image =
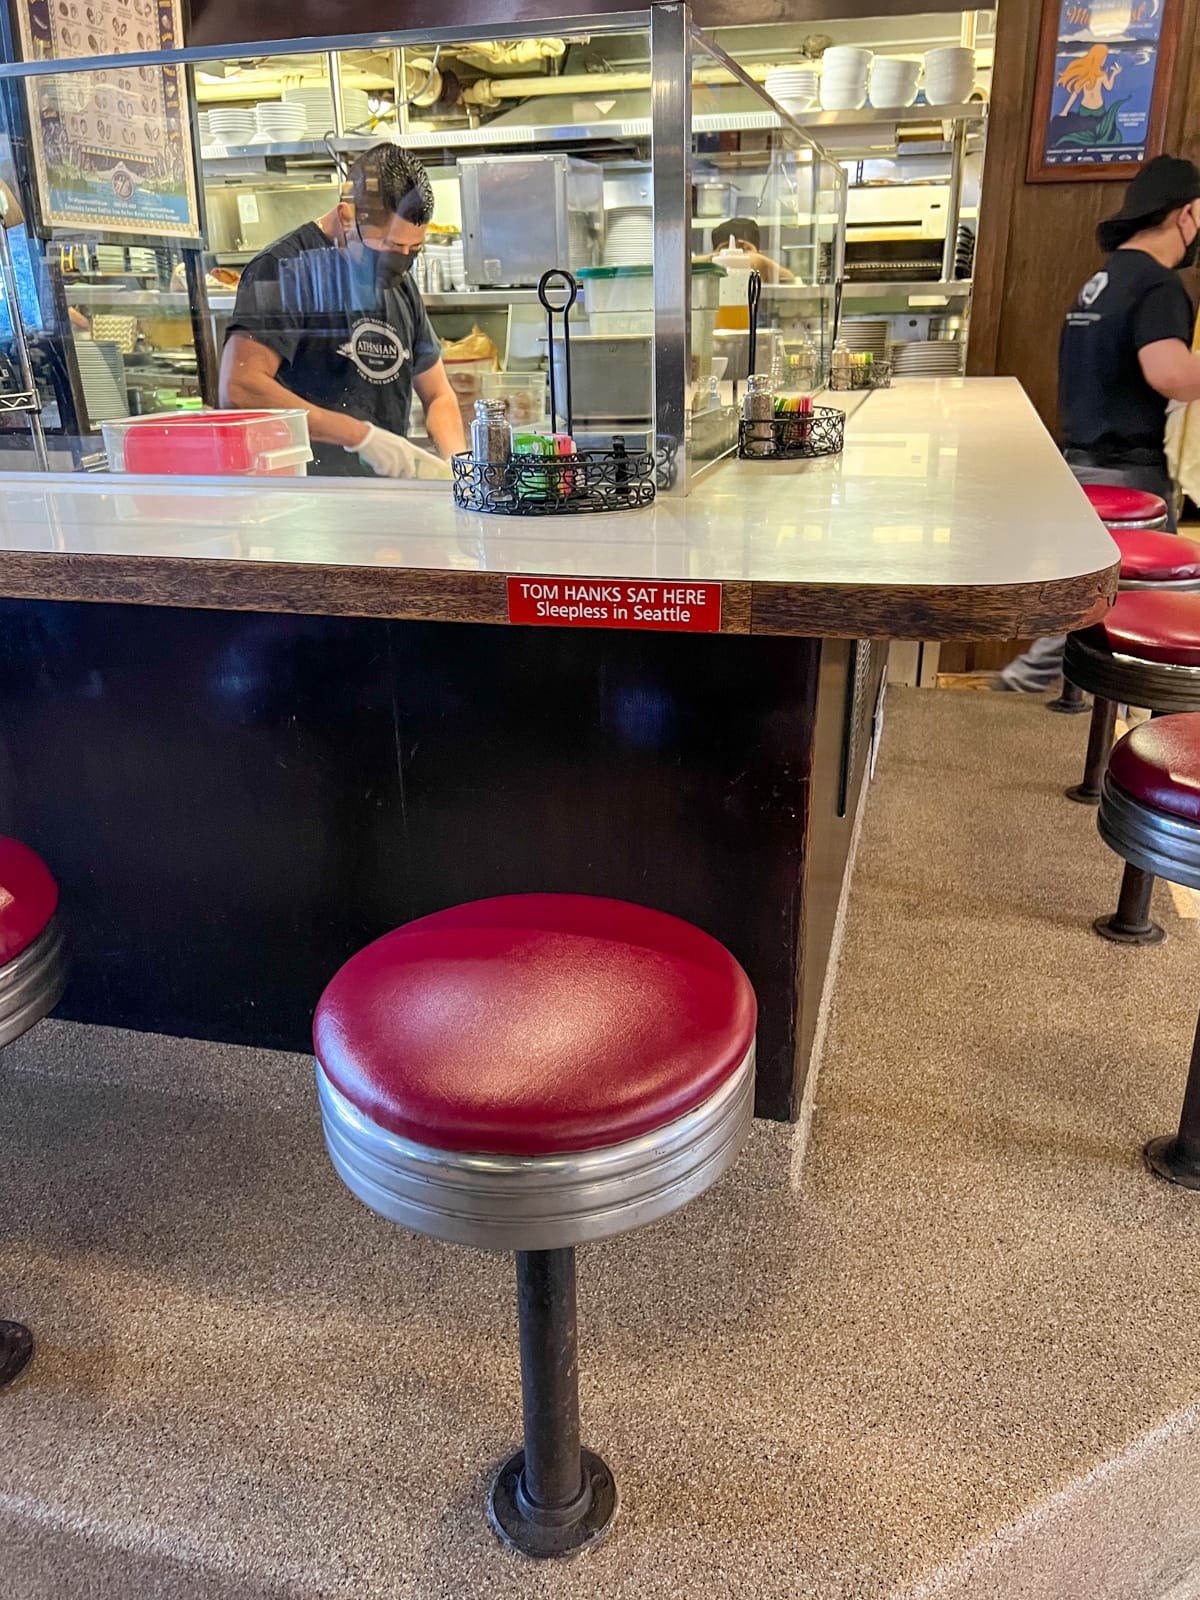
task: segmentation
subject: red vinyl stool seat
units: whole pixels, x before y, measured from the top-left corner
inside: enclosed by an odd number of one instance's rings
[[[575,1361],[575,1246],[664,1217],[713,1183],[734,1161],[752,1121],[756,1003],[749,980],[732,955],[701,929],[661,912],[615,900],[571,895],[519,895],[458,906],[405,925],[358,952],[331,980],[317,1008],[314,1026],[318,1087],[329,1154],[342,1180],[370,1209],[409,1228],[448,1241],[517,1252],[526,1447],[502,1467],[491,1489],[490,1516],[497,1534],[529,1555],[563,1555],[603,1536],[615,1515],[616,1487],[602,1460],[580,1449]]]
[[[1165,526],[1169,510],[1164,499],[1158,495],[1147,491],[1115,486],[1085,484],[1080,486],[1097,514],[1105,524],[1121,524],[1153,528]]]
[[[1100,835],[1126,862],[1125,874],[1138,873],[1152,884],[1155,877],[1200,890],[1200,712],[1164,716],[1136,726],[1114,746],[1104,779],[1098,818]],[[1200,1029],[1197,1025],[1179,1129],[1176,1135],[1156,1138],[1145,1147],[1145,1158],[1152,1172],[1182,1186],[1200,1191]]]
[[[1200,546],[1188,539],[1153,529],[1116,526],[1108,529],[1121,554],[1120,581],[1122,586],[1193,585],[1200,589]]]
[[[66,977],[62,932],[57,920],[58,891],[55,880],[39,856],[19,841],[0,835],[0,1045],[10,1044],[49,1012],[60,997]],[[22,1324],[0,1319],[0,1388],[11,1382],[27,1365],[33,1353],[33,1337]]]
[[[1111,650],[1116,654],[1149,662],[1159,662],[1176,666],[1200,666],[1200,594],[1149,589],[1121,593],[1101,624]]]

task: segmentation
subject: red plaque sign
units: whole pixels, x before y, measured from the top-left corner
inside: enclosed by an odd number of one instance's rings
[[[507,583],[509,622],[524,625],[634,629],[719,633],[721,622],[721,584],[688,580],[615,580],[551,577],[509,577]]]

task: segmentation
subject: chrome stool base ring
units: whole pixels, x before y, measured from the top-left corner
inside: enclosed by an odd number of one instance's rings
[[[14,1321],[0,1320],[0,1389],[10,1384],[28,1367],[34,1351],[34,1341],[32,1333],[23,1325]]]
[[[1153,1139],[1144,1147],[1144,1157],[1147,1168],[1154,1174],[1167,1181],[1187,1189],[1200,1191],[1200,1163],[1194,1154],[1186,1149],[1176,1134]]]
[[[1098,806],[1100,799],[1099,793],[1091,789],[1084,783],[1067,788],[1064,792],[1065,797],[1075,802],[1083,805]]]
[[[492,1528],[503,1543],[522,1554],[535,1559],[567,1556],[599,1543],[610,1531],[616,1516],[619,1502],[615,1479],[601,1457],[586,1449],[581,1452],[584,1486],[576,1504],[563,1510],[540,1510],[529,1502],[524,1489],[525,1449],[512,1455],[498,1470],[489,1493],[488,1512]]]

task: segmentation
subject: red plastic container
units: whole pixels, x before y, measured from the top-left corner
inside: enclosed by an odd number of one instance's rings
[[[111,470],[134,474],[184,476],[304,476],[312,454],[309,442],[307,413],[300,408],[275,411],[213,411],[161,413],[101,423]]]

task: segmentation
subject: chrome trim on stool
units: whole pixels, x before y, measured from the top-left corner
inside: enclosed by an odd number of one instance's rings
[[[1200,889],[1200,824],[1168,813],[1139,801],[1127,792],[1106,773],[1102,783],[1097,828],[1105,843],[1127,861],[1156,877],[1188,887]]]
[[[1200,668],[1146,660],[1116,653],[1093,641],[1104,636],[1102,630],[1090,629],[1082,633],[1068,634],[1064,656],[1064,677],[1084,690],[1105,699],[1146,708],[1156,712],[1200,711]]]
[[[1118,586],[1120,591],[1150,591],[1174,593],[1200,592],[1200,578],[1175,580],[1151,580],[1121,579]]]
[[[0,1047],[10,1044],[38,1022],[52,1009],[62,994],[66,978],[65,944],[61,925],[55,916],[41,934],[15,958],[0,968]]]
[[[712,1185],[733,1163],[749,1131],[753,1115],[754,1045],[735,1071],[713,1095],[685,1115],[645,1135],[599,1149],[531,1157],[459,1152],[424,1146],[384,1130],[355,1108],[330,1082],[318,1062],[316,1072],[325,1136],[332,1162],[347,1187],[371,1210],[416,1232],[452,1242],[499,1251],[536,1251],[557,1249],[619,1234],[667,1215]]]

